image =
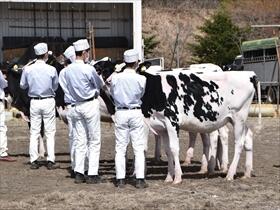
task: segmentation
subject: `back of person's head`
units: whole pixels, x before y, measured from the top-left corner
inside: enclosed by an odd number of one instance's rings
[[[65,65],[66,65],[70,64],[74,62],[76,58],[75,50],[73,46],[69,46],[64,52],[63,54],[65,58]]]
[[[139,55],[137,51],[138,50],[132,49],[128,49],[130,50],[126,50],[124,53],[124,62],[125,62],[127,67],[131,67],[136,66],[134,65],[138,62],[139,58]]]
[[[44,59],[48,52],[48,47],[46,43],[39,43],[34,46],[34,51],[37,59]]]
[[[73,45],[75,50],[76,56],[81,57],[82,57],[85,62],[87,62],[89,59],[89,49],[90,47],[87,39],[81,39],[73,43]]]

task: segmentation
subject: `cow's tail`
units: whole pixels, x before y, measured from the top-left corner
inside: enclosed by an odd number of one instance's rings
[[[159,135],[158,134],[152,127],[149,120],[150,119],[144,118],[144,121],[147,126],[148,126],[149,130],[151,130],[155,135]]]
[[[261,90],[260,81],[257,81],[257,91],[258,105],[259,109],[258,118],[258,126],[261,126],[261,117],[262,119],[261,110]]]
[[[261,110],[261,89],[260,82],[255,74],[252,78],[251,76],[251,79],[250,79],[254,86],[256,95],[257,95],[258,107],[258,126],[261,126],[261,117],[262,119]]]
[[[253,83],[255,89],[256,97],[257,95],[258,107],[258,123],[255,127],[254,129],[256,134],[256,135],[260,134],[262,126],[262,122],[261,105],[261,87],[260,82],[255,74],[251,79],[252,84]]]

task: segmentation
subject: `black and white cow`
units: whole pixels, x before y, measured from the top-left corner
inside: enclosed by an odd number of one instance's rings
[[[213,172],[215,167],[216,160],[216,156],[218,156],[217,162],[218,168],[224,172],[227,172],[228,164],[228,130],[227,126],[224,126],[209,134],[201,133],[201,137],[203,145],[203,152],[201,169],[199,173],[204,173],[208,172],[209,167],[209,172]],[[209,72],[223,72],[221,68],[215,64],[209,63],[205,63],[201,64],[193,64],[186,68],[182,68],[172,69],[172,71],[186,71],[189,73],[201,74]],[[191,159],[193,158],[194,147],[197,135],[197,133],[189,132],[189,145],[186,153],[186,157],[183,165],[187,166],[191,163]],[[160,152],[161,138],[166,138],[161,135],[155,135],[156,143],[155,152],[155,156],[156,160],[160,160],[160,156],[161,156]],[[159,66],[152,66],[147,69],[145,65],[141,72],[145,71],[147,73],[153,74],[163,72],[162,68]],[[208,162],[210,163],[208,166]]]
[[[175,165],[168,175],[167,180],[176,184],[182,181],[181,177],[182,173],[179,160],[179,142],[178,135],[180,129],[195,132],[204,133],[208,133],[218,129],[229,122],[233,124],[234,128],[235,142],[235,152],[232,164],[230,166],[227,176],[227,180],[233,180],[243,146],[246,151],[246,162],[245,177],[250,177],[252,169],[252,138],[250,129],[246,125],[246,121],[255,90],[256,76],[253,72],[210,72],[199,75],[185,71],[162,72],[155,75],[144,73],[147,79],[146,91],[143,99],[142,110],[145,117],[149,119],[151,125],[155,129],[162,127],[168,131],[169,143]]]

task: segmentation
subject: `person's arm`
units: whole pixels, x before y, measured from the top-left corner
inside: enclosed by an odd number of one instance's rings
[[[102,77],[98,75],[94,67],[92,67],[92,79],[95,83],[97,89],[99,89],[99,90],[104,88],[104,84],[105,85],[103,80],[99,77]]]
[[[142,97],[143,97],[145,93],[146,85],[147,79],[143,76],[144,77],[142,81],[141,79],[142,94],[141,98]]]
[[[59,80],[58,78],[59,84],[64,92],[64,93],[67,92],[68,92],[67,87],[66,81],[65,78],[65,70],[62,70],[59,75]]]
[[[54,91],[56,91],[58,87],[58,76],[57,71],[54,67],[54,77],[51,79],[53,79],[52,82],[52,86]]]
[[[1,71],[0,69],[0,85],[1,89],[3,89],[7,87],[8,85],[8,84]]]
[[[27,70],[23,70],[22,73],[20,83],[20,87],[23,89],[27,89],[28,88],[27,75]]]

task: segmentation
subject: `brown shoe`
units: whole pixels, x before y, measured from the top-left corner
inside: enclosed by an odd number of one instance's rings
[[[1,161],[14,162],[17,160],[15,159],[10,156],[4,156],[2,157],[1,155],[0,160]]]

